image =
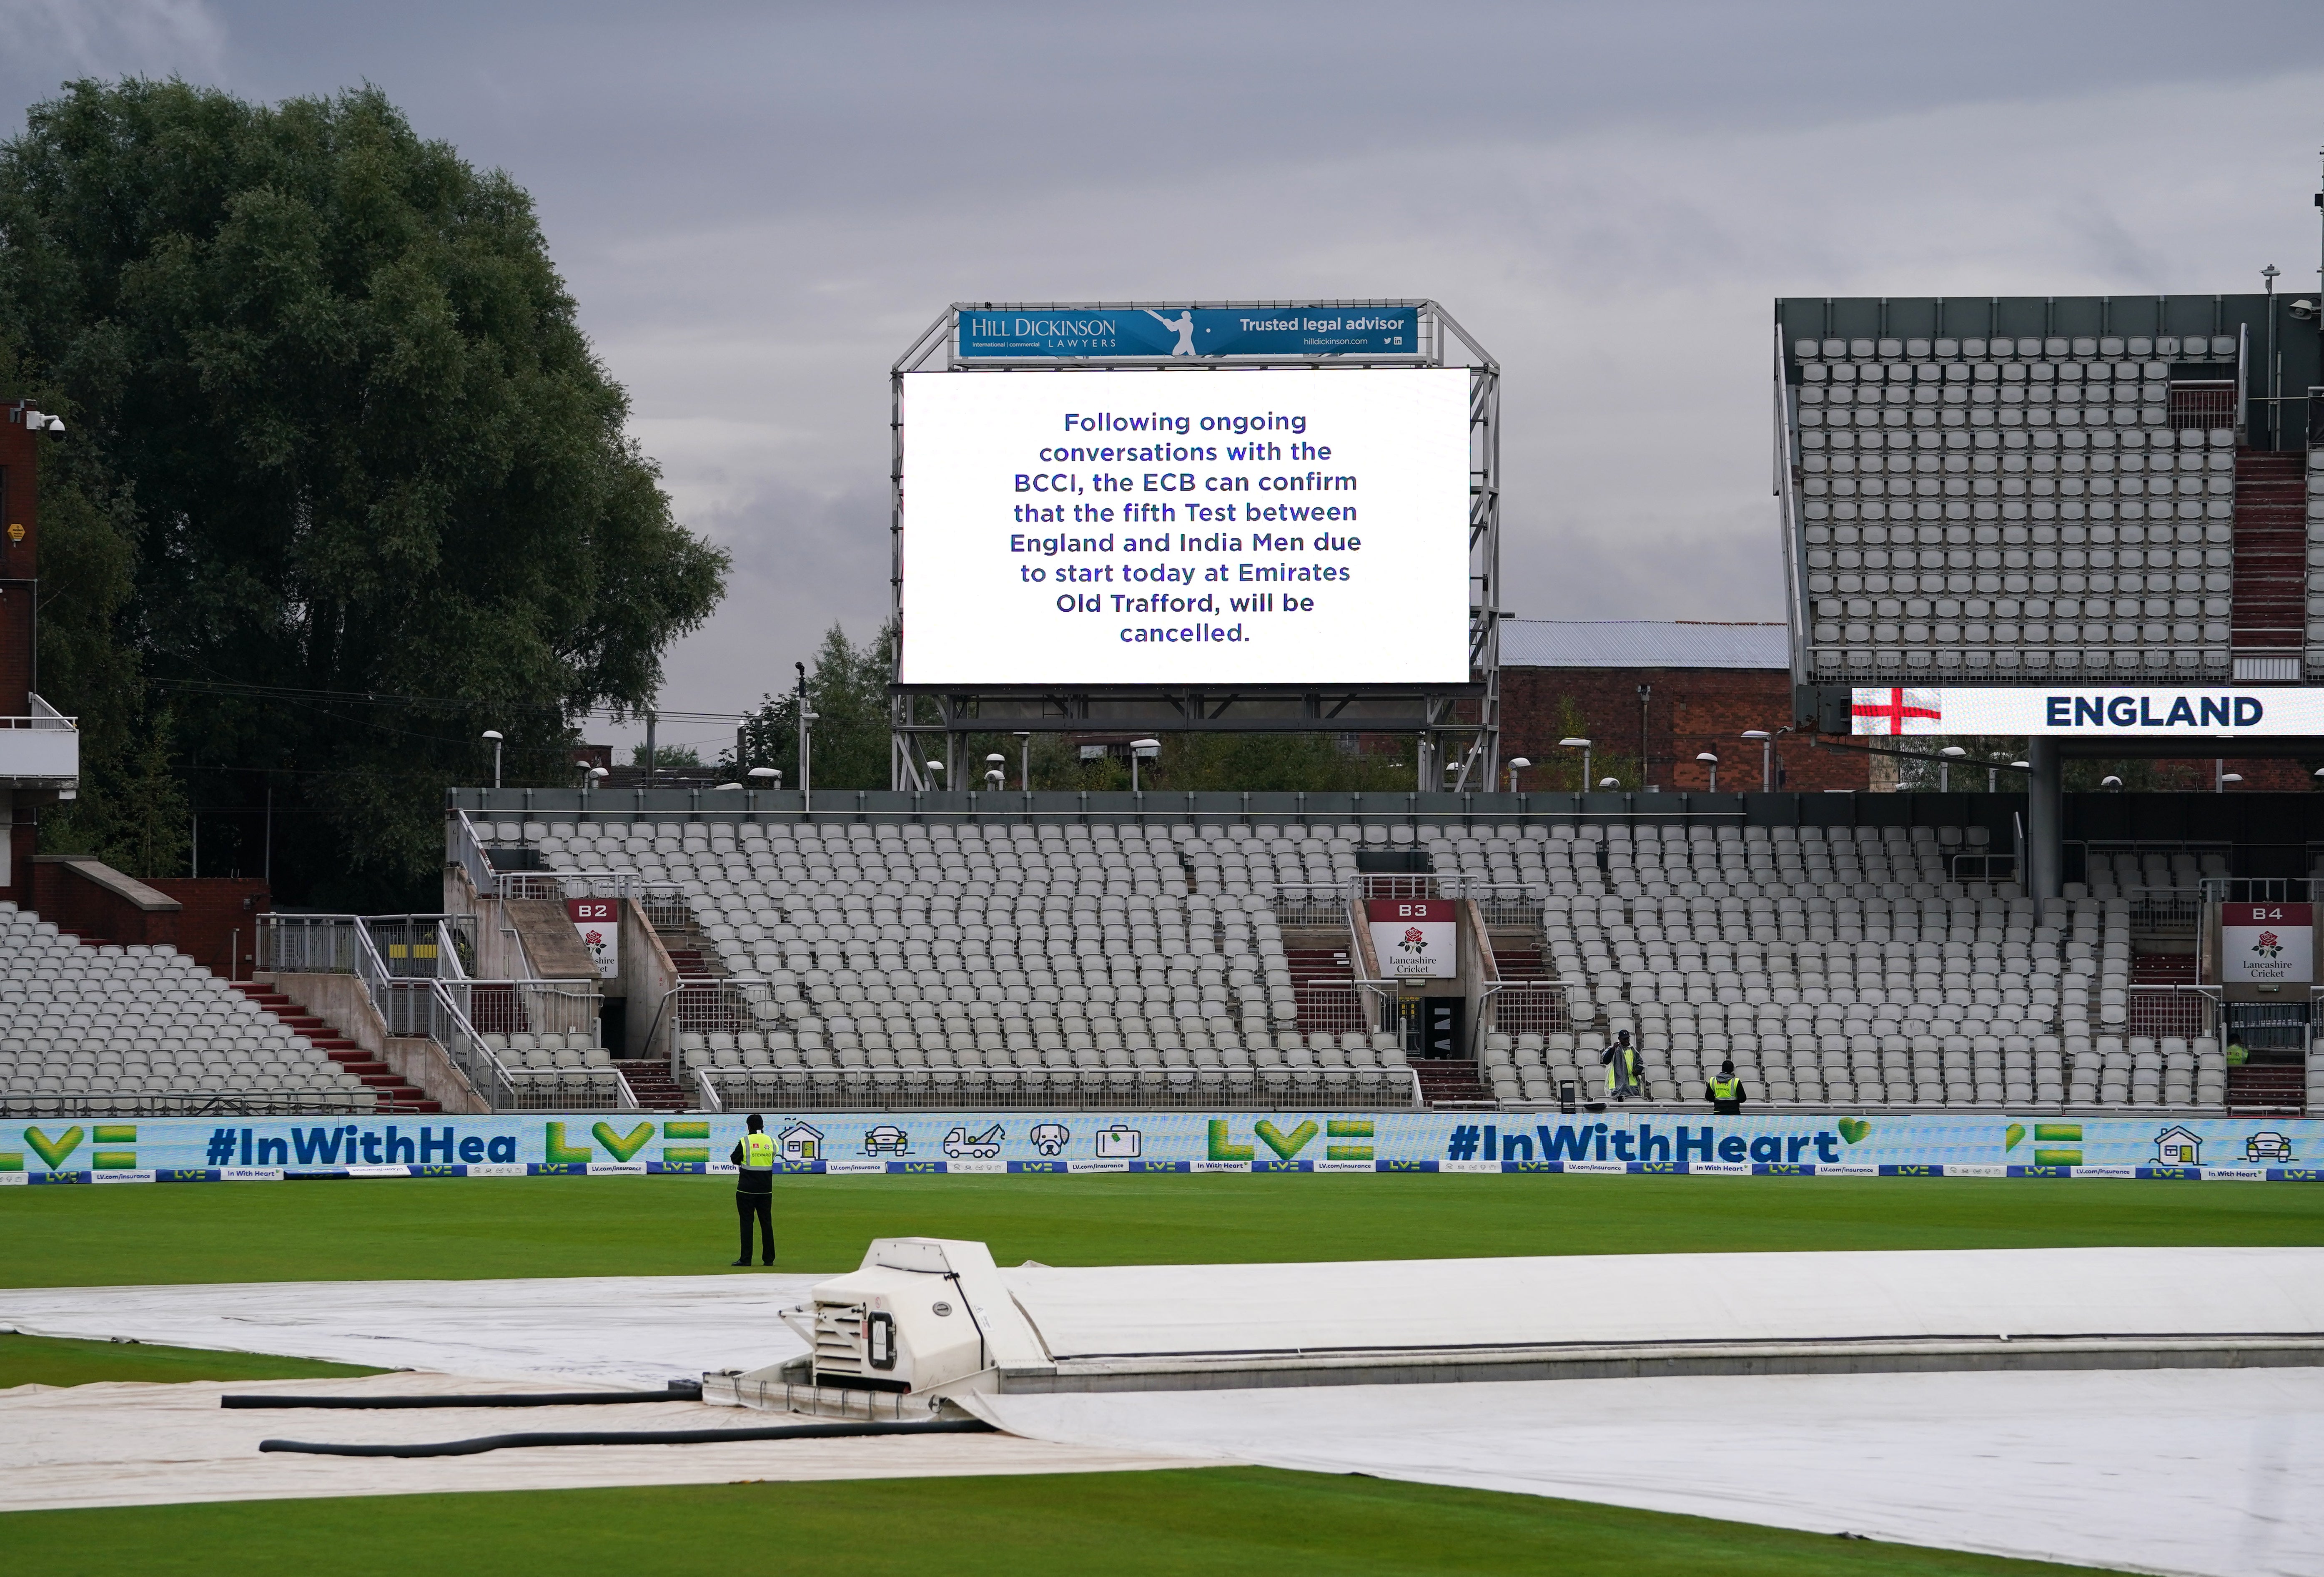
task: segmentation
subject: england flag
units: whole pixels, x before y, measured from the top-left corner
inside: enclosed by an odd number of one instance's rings
[[[1852,693],[1852,733],[1858,735],[1932,735],[1942,733],[1941,691],[1932,688],[1855,688]]]

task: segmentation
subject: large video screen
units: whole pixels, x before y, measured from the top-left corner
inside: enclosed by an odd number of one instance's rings
[[[904,378],[903,683],[912,685],[1440,685],[1468,679],[1469,374],[1459,368],[918,373]]]

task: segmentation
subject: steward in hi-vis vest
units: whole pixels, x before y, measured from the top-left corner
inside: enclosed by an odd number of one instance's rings
[[[733,1263],[736,1267],[751,1265],[752,1231],[753,1221],[758,1225],[763,1265],[773,1266],[776,1253],[771,1221],[771,1181],[779,1153],[775,1139],[764,1132],[763,1117],[752,1113],[747,1120],[747,1132],[733,1150],[730,1160],[737,1167],[736,1204],[740,1234],[740,1256]]]
[[[1716,1114],[1740,1115],[1747,1092],[1743,1081],[1736,1074],[1732,1059],[1722,1062],[1720,1073],[1708,1081],[1707,1093]]]
[[[1601,1054],[1601,1062],[1606,1067],[1606,1093],[1609,1098],[1628,1099],[1638,1087],[1640,1063],[1639,1055],[1631,1041],[1630,1030],[1618,1031],[1615,1042]]]

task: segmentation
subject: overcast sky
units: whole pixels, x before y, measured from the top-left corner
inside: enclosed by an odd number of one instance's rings
[[[0,124],[71,76],[175,73],[263,100],[376,83],[431,136],[530,188],[587,332],[633,399],[636,436],[662,464],[681,519],[733,550],[737,567],[723,610],[671,653],[665,706],[730,711],[779,686],[835,617],[862,637],[887,610],[888,364],[951,300],[1436,297],[1503,363],[1507,601],[1526,617],[1780,618],[1768,425],[1769,304],[1776,294],[1987,294],[2248,290],[2273,261],[2293,290],[2316,288],[2318,146],[2324,142],[2324,6],[2310,4],[1364,5],[1136,5],[327,4],[284,0],[0,0]]]

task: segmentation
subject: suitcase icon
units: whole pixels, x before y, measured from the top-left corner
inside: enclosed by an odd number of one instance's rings
[[[1136,1158],[1139,1157],[1142,1144],[1141,1131],[1122,1125],[1118,1124],[1098,1130],[1094,1136],[1096,1158]]]

